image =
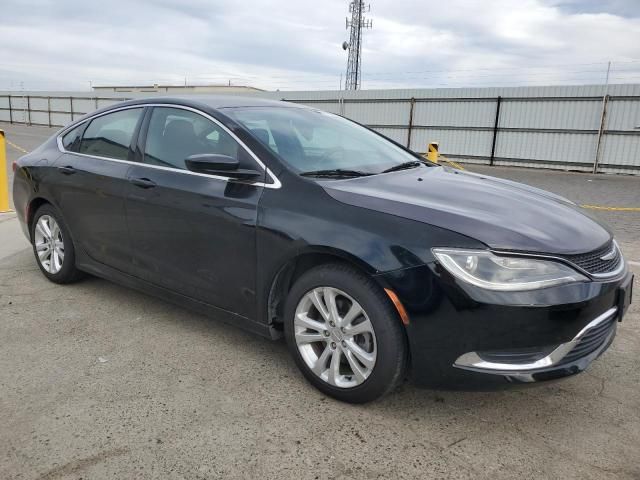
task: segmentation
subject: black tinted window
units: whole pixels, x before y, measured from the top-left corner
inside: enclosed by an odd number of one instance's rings
[[[74,152],[78,151],[80,143],[82,131],[86,125],[83,124],[76,127],[67,133],[62,137],[62,142],[65,150]]]
[[[246,155],[242,154],[243,150],[235,140],[217,124],[199,114],[186,110],[174,108],[156,107],[152,113],[146,140],[144,163],[186,169],[185,159],[191,155],[207,153],[214,154],[223,154],[239,160],[243,162]]]
[[[91,121],[84,134],[80,146],[80,153],[117,159],[127,160],[130,145],[136,125],[142,112],[141,108],[124,110],[101,116]]]

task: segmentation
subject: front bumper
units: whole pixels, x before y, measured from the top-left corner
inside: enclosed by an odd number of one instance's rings
[[[411,352],[412,377],[417,384],[430,387],[475,390],[493,389],[516,383],[530,383],[560,378],[581,372],[608,348],[615,336],[617,323],[621,316],[619,305],[620,286],[630,281],[631,275],[627,270],[615,280],[586,282],[526,292],[491,292],[460,282],[433,264],[379,275],[380,281],[397,294],[409,315],[409,324],[406,328]]]
[[[602,353],[607,349],[615,337],[618,317],[618,307],[612,307],[587,324],[573,339],[552,348],[542,349],[531,349],[516,351],[503,350],[495,352],[469,352],[462,355],[454,362],[454,367],[485,374],[501,375],[513,382],[521,382],[526,383],[551,379],[578,373],[583,370]]]

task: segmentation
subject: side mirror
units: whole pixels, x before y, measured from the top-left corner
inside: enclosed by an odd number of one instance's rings
[[[262,175],[260,171],[245,169],[240,169],[238,160],[229,156],[220,154],[197,154],[189,156],[185,159],[185,163],[188,170],[193,172],[224,176],[242,180],[251,180],[256,179]]]

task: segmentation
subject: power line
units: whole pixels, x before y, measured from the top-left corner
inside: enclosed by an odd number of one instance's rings
[[[389,72],[380,72],[368,73],[366,77],[380,77],[389,76],[401,80],[408,76],[418,79],[433,76],[452,78],[475,77],[480,78],[510,76],[507,71],[515,71],[519,73],[518,77],[527,76],[552,76],[581,73],[602,73],[604,79],[607,62],[598,62],[596,63],[570,63],[559,65],[546,65],[500,68],[481,68],[411,71]],[[301,82],[307,82],[311,79],[322,79],[329,83],[334,83],[338,73],[308,73],[300,75],[277,75],[249,74],[231,75],[219,74],[208,74],[186,75],[190,78],[210,79],[225,82],[229,79],[248,82],[264,80],[276,80],[280,79],[295,83],[299,78]],[[629,64],[640,64],[640,60],[614,61],[612,67],[612,74],[634,72],[640,68]],[[177,82],[179,77],[181,83],[184,76],[167,74],[147,81],[136,80],[137,83]],[[122,82],[121,78],[117,79],[113,78],[96,79],[96,77],[92,76],[94,83],[117,83]],[[571,67],[602,65],[604,69],[571,70]],[[553,68],[562,67],[562,72],[537,72],[536,70]],[[9,63],[2,66],[35,66],[35,64],[21,63]],[[15,70],[0,67],[0,71],[10,72],[14,76],[21,74]],[[52,72],[62,71],[62,66],[59,71],[53,67]],[[467,75],[458,74],[458,72],[467,73]],[[45,83],[41,80],[36,83]],[[420,78],[413,76],[422,75]],[[79,80],[83,82],[87,80]]]
[[[508,85],[521,86],[547,84],[603,84],[606,76],[606,63],[576,63],[564,65],[554,71],[549,70],[553,66],[527,66],[519,68],[488,69],[484,68],[470,69],[428,70],[420,72],[380,72],[368,75],[368,85],[378,88],[417,88]],[[274,72],[274,75],[254,74],[226,75],[222,73],[191,75],[201,80],[193,85],[203,84],[208,81],[227,84],[230,79],[237,83],[242,83],[270,89],[319,89],[335,90],[337,73],[310,73],[302,75],[284,75]],[[612,83],[618,82],[627,83],[637,81],[640,76],[640,59],[614,62],[611,67],[610,78]],[[126,86],[131,84],[182,83],[183,75],[166,74],[145,80],[139,78],[123,82],[122,78],[101,78],[91,77],[93,84],[109,84]],[[35,78],[31,80],[21,80],[30,88],[60,88],[63,84],[58,80],[44,80]],[[5,71],[4,80],[12,90],[19,81],[22,74],[4,64],[0,69],[0,74]],[[86,85],[86,78],[79,78],[75,85]],[[603,66],[603,68],[580,68],[583,66]]]
[[[492,67],[460,69],[432,70],[401,72],[375,72],[367,73],[367,76],[390,75],[395,75],[399,73],[409,74],[432,73],[464,72],[487,71],[519,71],[523,69],[565,68],[579,66],[590,66],[601,65],[607,67],[608,61],[603,62],[581,63],[546,64],[546,65],[511,67]],[[612,64],[619,64],[640,63],[640,59],[632,59],[634,60],[615,61],[611,61]]]

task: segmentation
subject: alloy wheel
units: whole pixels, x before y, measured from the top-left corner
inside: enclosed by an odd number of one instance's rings
[[[343,291],[332,287],[317,287],[305,294],[300,300],[296,309],[294,323],[294,334],[297,347],[303,359],[312,372],[330,385],[341,388],[350,388],[360,385],[371,375],[377,360],[377,349],[375,333],[370,319],[360,304]]]
[[[38,220],[35,229],[34,241],[38,259],[45,271],[52,274],[58,273],[62,268],[65,253],[62,232],[58,224],[54,218],[48,215],[42,215]]]

